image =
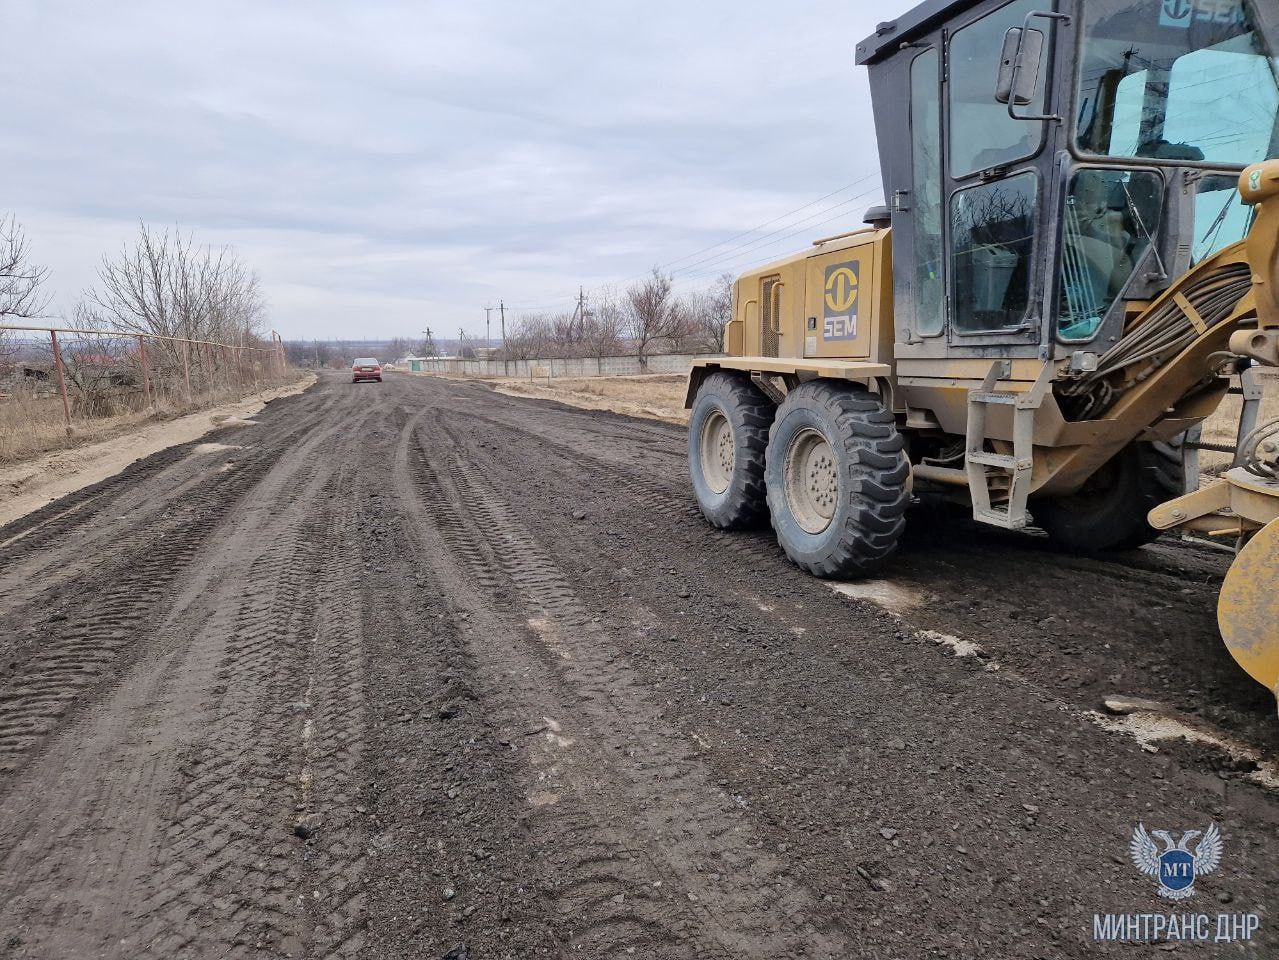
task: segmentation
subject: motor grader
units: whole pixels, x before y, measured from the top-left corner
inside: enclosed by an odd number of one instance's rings
[[[1257,367],[1279,364],[1279,160],[1279,3],[1254,0],[929,0],[859,44],[856,59],[869,70],[886,205],[868,211],[865,228],[828,239],[737,279],[724,356],[696,363],[688,385],[690,468],[699,509],[716,528],[744,528],[769,518],[779,543],[795,563],[819,577],[865,576],[891,556],[906,525],[908,503],[927,494],[964,502],[977,522],[1015,531],[1033,525],[1067,549],[1086,552],[1136,548],[1169,530],[1192,530],[1240,548],[1222,591],[1218,620],[1227,646],[1252,676],[1279,694],[1279,421],[1258,424]],[[1233,469],[1205,488],[1187,465],[1201,425],[1231,392],[1244,394]]]

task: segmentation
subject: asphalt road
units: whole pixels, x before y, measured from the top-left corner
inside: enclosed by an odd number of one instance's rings
[[[1213,600],[1227,557],[1177,542],[1102,561],[1066,558],[1035,537],[1004,535],[924,512],[873,603],[846,597],[790,567],[767,534],[725,535],[709,530],[692,509],[681,429],[494,394],[477,385],[403,376],[360,386],[331,374],[303,395],[272,402],[256,421],[162,453],[0,530],[0,955],[18,957],[234,957],[1045,958],[1152,955],[1153,946],[1094,943],[1094,914],[1251,912],[1262,919],[1255,941],[1177,946],[1196,955],[1274,957],[1279,951],[1279,795],[1255,771],[1279,746],[1273,699],[1242,677],[1214,636]],[[1127,858],[1136,823],[1175,833],[1220,824],[1225,856],[1192,900],[1170,904]],[[1172,717],[1234,744],[1142,743],[1091,715],[1112,694],[1155,697]]]

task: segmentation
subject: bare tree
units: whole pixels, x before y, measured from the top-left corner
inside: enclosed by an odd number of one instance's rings
[[[41,316],[50,302],[42,290],[50,270],[31,262],[26,235],[13,215],[0,217],[0,322]],[[11,368],[18,353],[17,337],[9,336],[9,330],[0,330],[0,370]]]
[[[13,216],[0,218],[0,317],[31,318],[40,316],[47,305],[47,298],[42,295],[42,288],[47,277],[47,268],[33,264],[30,259],[28,243],[21,227]]]
[[[576,310],[570,313],[560,313],[550,317],[549,332],[549,340],[550,356],[559,359],[566,359],[578,356],[582,353],[582,330]]]
[[[117,256],[104,256],[99,271],[99,285],[86,292],[82,314],[85,323],[106,328],[173,337],[207,340],[241,346],[263,346],[262,322],[265,308],[257,277],[230,248],[197,247],[192,239],[170,231],[158,232],[141,223],[136,243],[125,246]],[[178,346],[162,342],[158,347],[169,363],[177,362]]]
[[[47,277],[47,268],[31,263],[28,243],[21,227],[13,216],[0,217],[0,321],[40,317],[49,302],[41,290]],[[0,331],[0,370],[11,365],[18,349],[13,337],[7,336],[8,331]]]
[[[125,245],[118,254],[104,256],[98,271],[98,284],[86,291],[77,313],[77,326],[210,342],[251,349],[247,352],[186,345],[169,340],[147,341],[146,354],[152,380],[178,390],[173,384],[183,382],[188,364],[191,381],[211,384],[229,375],[256,380],[268,365],[269,348],[263,327],[265,308],[257,277],[231,248],[198,247],[192,238],[173,231],[157,231],[140,222],[136,241]]]
[[[389,355],[386,359],[393,362],[407,356],[413,352],[413,345],[411,341],[406,338],[400,337],[395,337],[388,342],[387,349]]]
[[[655,267],[647,278],[632,285],[626,291],[627,305],[625,331],[632,344],[642,370],[647,370],[649,356],[653,345],[676,335],[682,315],[679,304],[672,291],[672,279]]]
[[[616,355],[621,352],[625,323],[625,312],[614,291],[608,287],[595,294],[592,308],[587,312],[584,325],[584,344],[590,355],[596,359],[598,368],[601,373],[605,357]]]
[[[686,311],[694,337],[699,341],[698,346],[715,353],[724,353],[727,324],[732,320],[734,277],[730,272],[719,276],[709,290],[698,293],[689,298]]]
[[[330,363],[337,355],[332,344],[328,342],[315,340],[311,341],[297,340],[285,342],[286,359],[294,366],[320,368],[328,367]],[[338,357],[338,367],[344,366],[344,357]]]
[[[543,314],[525,314],[515,321],[507,336],[507,359],[522,360],[546,358],[549,354],[553,337],[552,331],[553,319]]]

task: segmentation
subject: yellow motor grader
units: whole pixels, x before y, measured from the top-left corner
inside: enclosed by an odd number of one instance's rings
[[[1240,545],[1222,592],[1219,619],[1226,645],[1250,674],[1279,695],[1279,420],[1258,424],[1257,366],[1279,366],[1279,160],[1279,20],[1279,4],[1268,0],[928,0],[857,46],[858,62],[869,67],[886,205],[867,212],[865,229],[818,241],[808,250],[749,273],[736,282],[725,356],[697,363],[688,383],[690,473],[701,512],[717,528],[743,528],[770,519],[780,544],[795,563],[819,577],[863,576],[894,552],[912,496],[933,493],[970,504],[975,520],[1009,530],[1037,526],[1066,549],[1087,552],[1136,548],[1168,530],[1193,530]],[[1233,468],[1206,488],[1186,463],[1200,447],[1199,428],[1230,393],[1244,394]]]

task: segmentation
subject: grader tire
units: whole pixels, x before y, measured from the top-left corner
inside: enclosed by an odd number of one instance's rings
[[[1147,516],[1152,509],[1185,493],[1185,470],[1182,445],[1180,441],[1172,443],[1136,442],[1123,449],[1076,493],[1068,496],[1047,498],[1031,505],[1035,521],[1057,545],[1070,552],[1086,554],[1136,549],[1158,539],[1162,532],[1148,525]]]
[[[719,529],[730,530],[750,529],[762,525],[767,509],[764,482],[765,459],[769,429],[775,410],[774,404],[745,377],[720,372],[707,376],[700,386],[690,415],[689,432],[689,452],[690,474],[698,507],[708,522]]]
[[[815,381],[793,389],[780,408],[770,433],[766,472],[768,500],[772,524],[780,545],[794,563],[817,577],[830,578],[869,574],[884,563],[895,550],[905,526],[909,465],[894,416],[877,397],[864,390],[824,381]]]

